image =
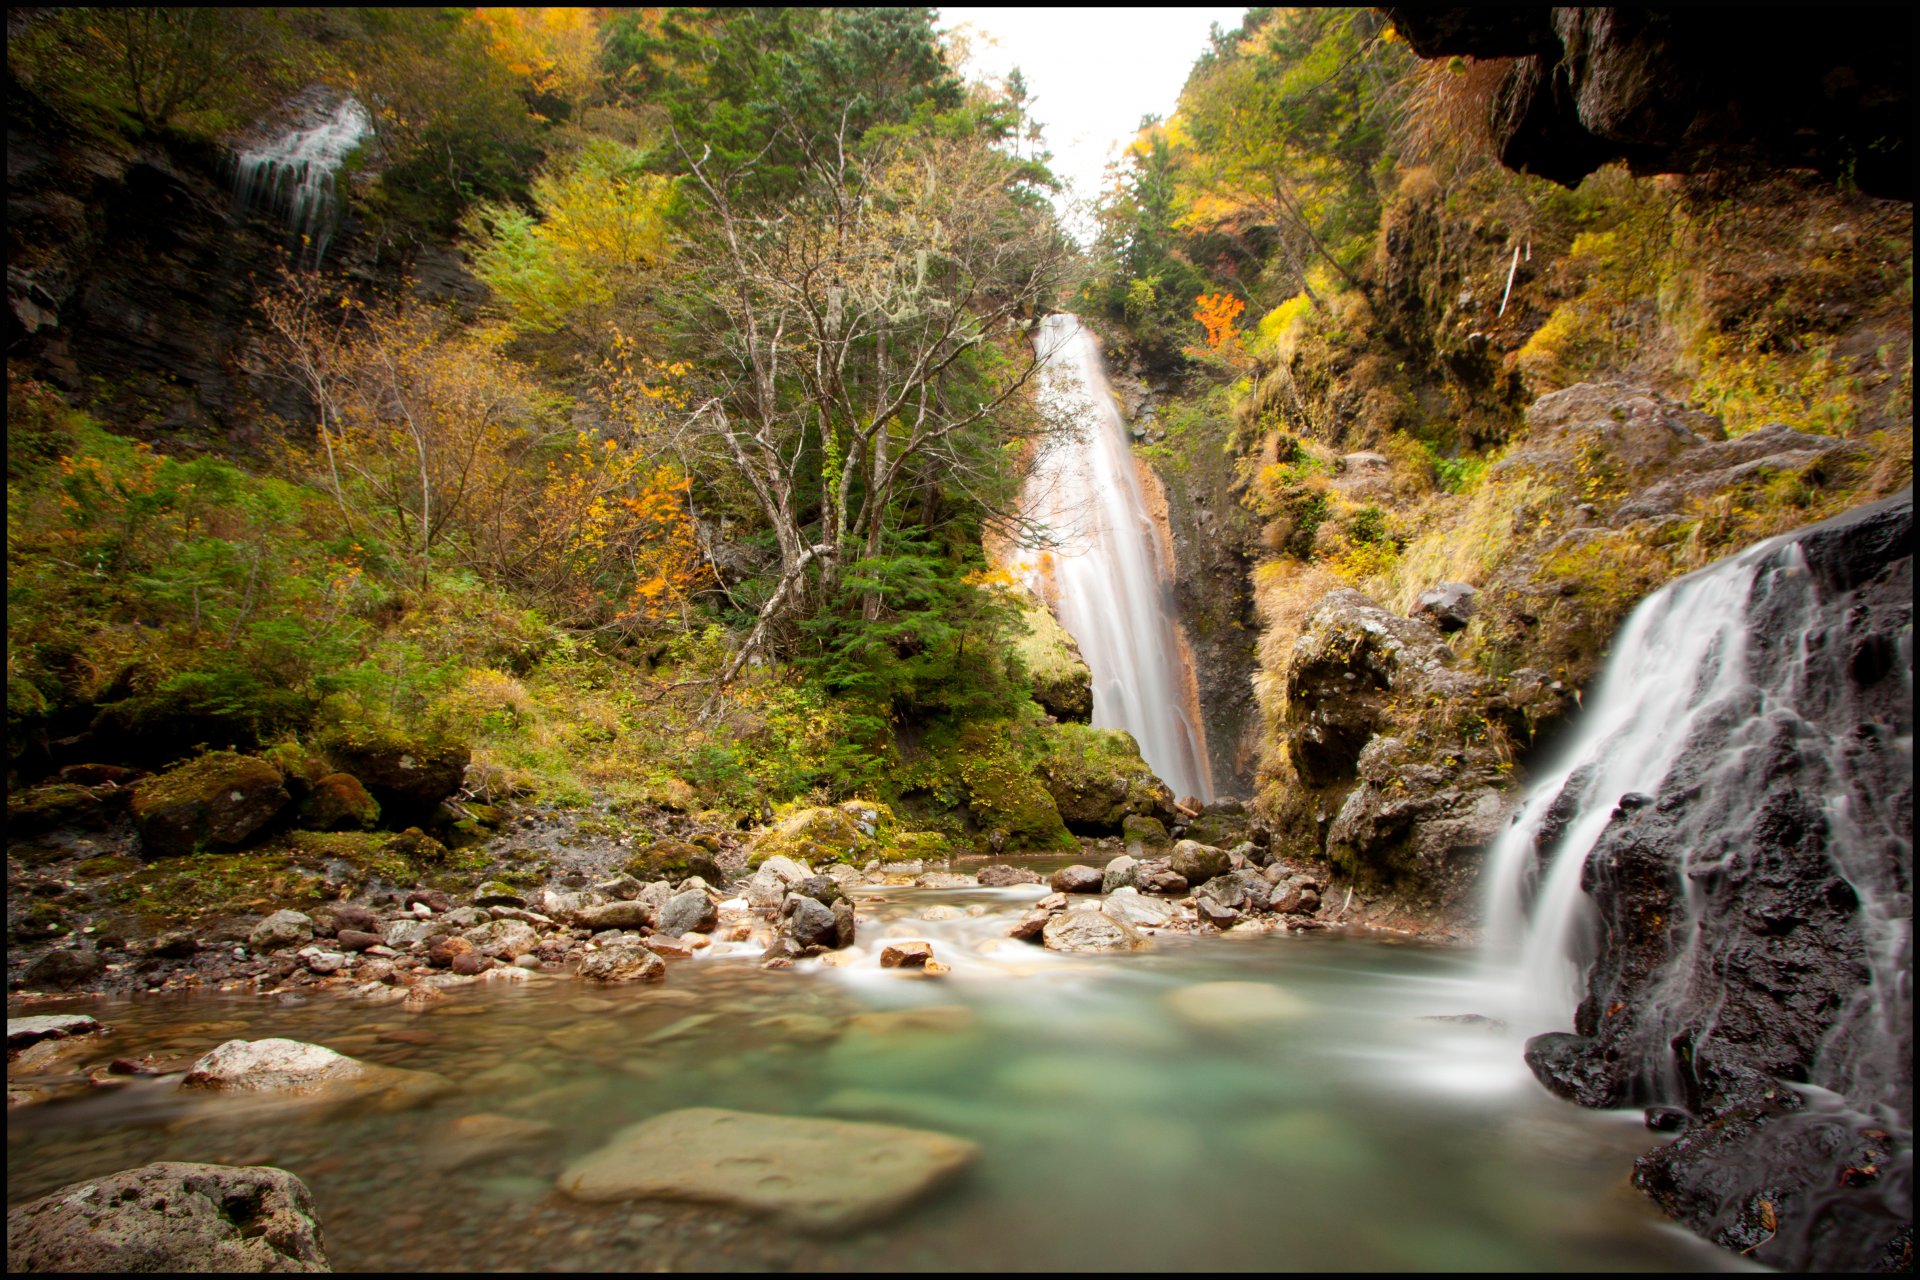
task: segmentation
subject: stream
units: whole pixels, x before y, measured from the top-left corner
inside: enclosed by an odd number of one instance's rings
[[[1152,950],[1131,955],[1063,956],[1003,936],[1044,887],[856,890],[862,934],[841,965],[764,971],[744,943],[676,962],[664,984],[599,988],[562,975],[458,989],[423,1013],[321,997],[290,1005],[252,995],[64,1003],[111,1026],[69,1070],[131,1054],[196,1055],[232,1038],[288,1037],[454,1079],[460,1092],[398,1115],[255,1106],[182,1094],[175,1073],[17,1111],[9,1122],[9,1202],[16,1205],[66,1183],[162,1159],[279,1165],[312,1187],[332,1264],[339,1270],[917,1269],[921,1270],[1730,1269],[1747,1264],[1668,1223],[1626,1180],[1632,1159],[1654,1141],[1636,1113],[1589,1112],[1549,1097],[1527,1074],[1515,1039],[1481,1023],[1432,1020],[1477,1012],[1488,993],[1472,952],[1339,932],[1241,937],[1159,934]],[[888,1221],[849,1237],[817,1239],[725,1210],[657,1204],[581,1205],[553,1190],[557,1173],[620,1126],[689,1105],[886,1122],[950,1132],[979,1143],[981,1157],[962,1179]],[[465,1163],[450,1125],[477,1112],[551,1125],[538,1139],[491,1159]],[[879,945],[896,938],[926,938],[954,971],[938,978],[880,969]]]

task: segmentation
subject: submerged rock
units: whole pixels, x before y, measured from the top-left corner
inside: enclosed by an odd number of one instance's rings
[[[9,1211],[7,1250],[9,1271],[176,1272],[330,1272],[311,1193],[298,1177],[276,1168],[164,1162],[71,1184]]]
[[[1183,987],[1167,995],[1164,1000],[1175,1017],[1193,1029],[1211,1032],[1228,1032],[1290,1022],[1304,1015],[1309,1009],[1299,998],[1278,987],[1256,982],[1212,982]]]
[[[74,1014],[55,1014],[12,1018],[7,1018],[7,1047],[9,1051],[21,1049],[40,1041],[96,1033],[104,1030],[103,1025],[90,1016]]]
[[[558,1179],[559,1190],[576,1199],[597,1204],[644,1198],[712,1203],[770,1215],[799,1230],[822,1234],[848,1231],[887,1218],[958,1174],[978,1156],[975,1144],[943,1134],[894,1126],[768,1115],[709,1108],[694,1108],[665,1113],[620,1131],[605,1147],[573,1163]]]
[[[181,1089],[236,1093],[268,1093],[324,1101],[351,1102],[378,1110],[398,1110],[425,1102],[452,1090],[452,1083],[437,1074],[366,1063],[318,1045],[278,1037],[252,1041],[230,1040],[196,1060],[181,1084]]]

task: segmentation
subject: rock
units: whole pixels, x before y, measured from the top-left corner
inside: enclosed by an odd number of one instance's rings
[[[427,1168],[443,1173],[478,1166],[542,1144],[554,1133],[554,1126],[544,1122],[490,1113],[478,1113],[460,1117],[449,1124],[443,1132],[427,1145],[423,1163]]]
[[[475,907],[491,907],[502,906],[520,908],[526,907],[526,901],[514,887],[499,881],[489,881],[479,885],[475,892],[473,902]]]
[[[795,885],[792,891],[806,896],[828,907],[845,895],[840,883],[830,876],[817,875],[805,878]]]
[[[695,889],[681,892],[670,899],[660,913],[657,928],[663,934],[680,935],[692,932],[711,932],[719,921],[716,906],[704,891]]]
[[[1141,864],[1135,871],[1134,885],[1140,892],[1165,896],[1176,896],[1185,894],[1189,887],[1186,877],[1172,870],[1165,860],[1152,860]]]
[[[620,1131],[606,1146],[573,1164],[558,1178],[559,1189],[573,1198],[593,1203],[643,1199],[694,1201],[772,1215],[796,1229],[823,1234],[843,1232],[880,1221],[951,1179],[975,1159],[978,1150],[972,1143],[933,1132],[889,1126],[696,1108],[664,1113]]]
[[[644,883],[631,874],[622,873],[592,885],[594,890],[620,901],[631,901],[639,896]],[[552,903],[537,902],[529,895],[526,905],[535,909],[552,909]]]
[[[446,933],[446,926],[436,921],[412,919],[401,919],[389,923],[384,934],[384,945],[399,951],[405,951],[417,944],[427,942]]]
[[[1062,628],[1045,603],[1029,591],[1022,591],[1019,596],[1026,633],[1014,643],[1032,682],[1033,698],[1048,714],[1063,722],[1088,722],[1092,713],[1092,677],[1071,635]]]
[[[350,967],[351,957],[343,952],[333,951],[318,947],[303,948],[299,955],[310,972],[320,975],[329,975]]]
[[[495,960],[476,950],[463,953],[454,957],[449,967],[452,973],[458,976],[473,977],[489,971],[494,967]]]
[[[434,940],[428,947],[426,957],[429,964],[439,968],[449,968],[457,957],[473,953],[476,948],[470,940],[461,936],[444,936]]]
[[[490,921],[468,930],[464,936],[481,955],[508,958],[533,951],[539,945],[540,936],[537,930],[525,922],[508,919]]]
[[[977,883],[974,877],[960,873],[940,872],[926,872],[914,878],[915,887],[931,889],[956,889],[976,887]]]
[[[269,915],[253,928],[249,935],[249,942],[257,950],[270,950],[301,944],[311,940],[314,935],[314,921],[303,913],[290,910],[280,910]]]
[[[316,780],[299,808],[299,825],[307,829],[323,831],[370,830],[378,826],[381,808],[356,777],[348,773],[334,772]]]
[[[1429,622],[1444,634],[1464,630],[1474,615],[1478,592],[1470,583],[1446,582],[1422,592],[1418,597],[1410,616]]]
[[[1171,871],[1185,879],[1189,884],[1197,885],[1224,874],[1230,869],[1229,859],[1223,850],[1201,844],[1195,841],[1183,839],[1175,844],[1168,861]]]
[[[1240,912],[1211,898],[1195,897],[1194,908],[1198,919],[1203,923],[1222,929],[1228,928],[1240,919]]]
[[[682,938],[663,935],[654,935],[642,940],[642,944],[665,960],[673,961],[691,958],[694,950],[693,946]]]
[[[618,901],[602,904],[582,907],[572,913],[570,923],[596,932],[608,929],[635,929],[652,927],[656,918],[655,908],[646,901]]]
[[[1001,887],[1042,882],[1042,877],[1031,869],[1000,864],[991,864],[981,868],[976,878],[980,887]]]
[[[441,803],[460,788],[471,751],[461,744],[412,741],[389,735],[362,739],[331,746],[328,753],[343,770],[355,776],[381,807],[383,815],[390,824],[426,823]]]
[[[105,1029],[97,1020],[88,1015],[72,1014],[54,1014],[7,1018],[7,1047],[10,1052],[19,1050],[39,1041],[64,1038],[101,1032]]]
[[[1308,1013],[1308,1006],[1297,997],[1279,987],[1253,982],[1211,982],[1179,988],[1165,996],[1166,1004],[1177,1019],[1193,1029],[1207,1032],[1226,1033],[1292,1022]]]
[[[881,968],[919,968],[931,961],[934,955],[931,943],[923,941],[904,941],[889,943],[883,947],[880,956]]]
[[[666,977],[666,964],[654,951],[637,942],[602,946],[588,953],[580,963],[579,974],[582,978],[600,982],[660,981]]]
[[[453,909],[454,905],[452,898],[445,892],[437,889],[416,889],[406,893],[401,901],[404,909],[411,909],[417,906],[424,906],[434,912],[445,912]]]
[[[1123,887],[1111,893],[1101,907],[1102,913],[1136,927],[1162,927],[1171,922],[1174,912],[1170,905],[1157,899],[1144,896],[1132,887]]]
[[[342,930],[350,929],[373,934],[379,930],[378,918],[370,908],[358,904],[343,902],[322,904],[311,913],[315,923],[316,932],[335,934]]]
[[[439,923],[450,929],[462,930],[469,929],[489,922],[493,917],[490,909],[473,906],[464,906],[439,914],[436,918]]]
[[[74,1183],[8,1211],[7,1261],[9,1271],[174,1272],[329,1272],[311,1192],[297,1177],[280,1169],[165,1162]]]
[[[9,834],[15,838],[33,835],[68,827],[95,830],[105,829],[111,818],[103,799],[111,789],[82,786],[64,782],[9,795],[7,805]]]
[[[1044,945],[1051,950],[1079,953],[1140,950],[1151,946],[1151,942],[1130,924],[1096,910],[1062,912],[1048,919],[1042,930]]]
[[[1038,763],[1038,774],[1061,817],[1070,829],[1088,833],[1119,834],[1127,817],[1172,817],[1173,795],[1142,759],[1136,739],[1121,729],[1097,729],[1086,724],[1065,723],[1045,727],[1046,751]]]
[[[837,945],[838,925],[832,910],[815,899],[796,892],[786,899],[782,909],[784,920],[782,933],[800,949],[817,946],[831,949]]]
[[[1204,898],[1222,907],[1233,909],[1258,909],[1249,905],[1249,896],[1244,884],[1232,874],[1217,876],[1199,886],[1192,892],[1197,903]],[[1266,887],[1262,880],[1262,890]],[[1263,892],[1262,906],[1265,900]]]
[[[831,945],[836,948],[845,948],[853,945],[856,939],[857,925],[855,908],[850,900],[842,898],[835,901],[831,908],[835,924],[835,939]]]
[[[1171,841],[1164,823],[1157,817],[1142,815],[1128,815],[1123,821],[1122,832],[1127,852],[1136,857],[1170,848]]]
[[[1134,887],[1135,877],[1141,862],[1129,855],[1123,854],[1108,862],[1102,872],[1101,893],[1110,894],[1123,887]]]
[[[242,844],[269,822],[290,802],[281,772],[266,760],[229,752],[211,752],[177,768],[141,781],[133,788],[132,815],[147,857],[186,855],[201,847],[232,848]]]
[[[857,805],[859,813],[849,812],[845,806],[821,806],[799,810],[756,837],[748,852],[748,867],[757,869],[773,857],[823,864],[854,858],[873,845],[882,826],[890,824],[890,814],[881,806],[867,802],[848,802]],[[873,835],[862,828],[872,828]]]
[[[365,1063],[317,1045],[281,1038],[230,1040],[196,1060],[181,1083],[181,1089],[236,1093],[268,1093],[314,1101],[345,1102],[375,1110],[396,1110],[422,1103],[452,1090],[452,1083],[436,1074]]]
[[[1009,937],[1020,941],[1038,942],[1042,940],[1044,927],[1054,913],[1043,909],[1035,909],[1028,912],[1007,932]]]
[[[1054,892],[1063,893],[1088,894],[1101,892],[1104,877],[1101,869],[1077,863],[1054,872],[1048,884]]]
[[[23,976],[30,988],[41,989],[53,988],[68,989],[90,982],[104,971],[105,959],[91,949],[60,949],[52,950],[28,966]]]

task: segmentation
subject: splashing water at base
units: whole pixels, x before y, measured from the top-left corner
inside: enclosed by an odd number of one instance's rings
[[[1046,525],[1060,546],[1026,551],[1028,585],[1054,606],[1062,626],[1074,639],[1093,677],[1093,725],[1132,733],[1148,766],[1179,795],[1212,801],[1213,790],[1191,663],[1178,633],[1170,590],[1171,574],[1163,559],[1142,485],[1095,341],[1072,314],[1055,314],[1043,319],[1037,344],[1045,360],[1040,394],[1053,412],[1072,421],[1073,430],[1044,444],[1023,487],[1022,508],[1028,519]]]
[[[240,209],[265,208],[278,215],[303,242],[303,257],[310,253],[312,263],[318,264],[324,257],[337,225],[339,206],[336,178],[342,163],[372,129],[372,118],[358,100],[316,87],[294,101],[296,125],[237,150],[235,157],[235,198]]]

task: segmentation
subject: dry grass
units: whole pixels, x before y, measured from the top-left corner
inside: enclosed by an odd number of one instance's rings
[[[1409,74],[1407,91],[1394,126],[1394,141],[1399,154],[1408,161],[1425,164],[1459,177],[1497,162],[1497,153],[1493,131],[1493,112],[1499,90],[1515,60],[1510,58],[1481,59],[1459,57],[1421,61]]]

